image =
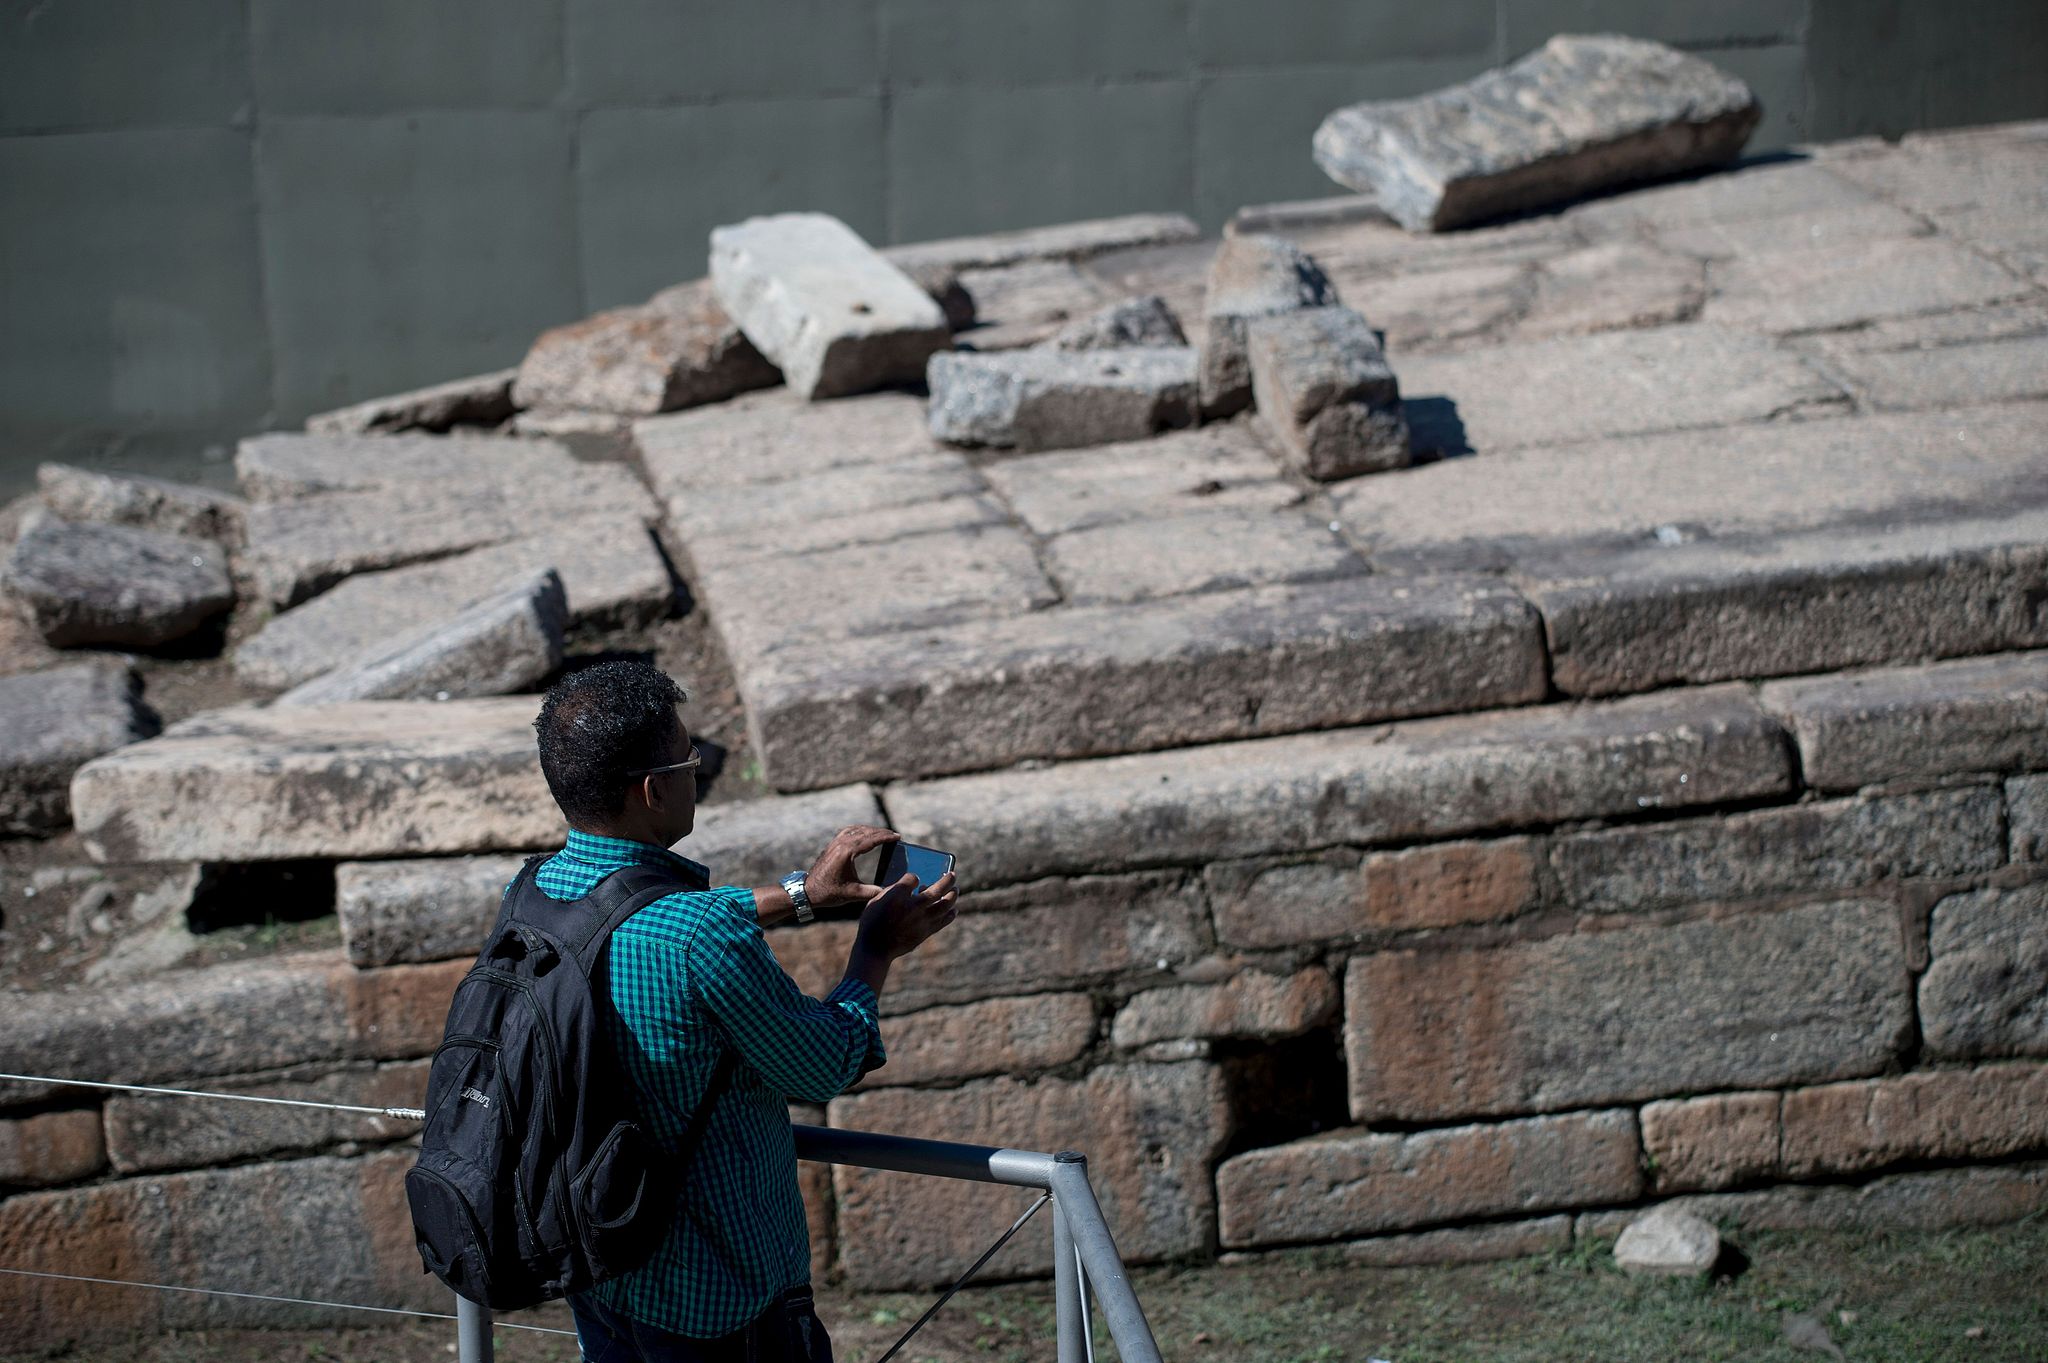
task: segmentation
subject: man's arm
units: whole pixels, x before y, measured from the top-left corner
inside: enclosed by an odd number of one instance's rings
[[[851,904],[866,904],[881,892],[881,887],[858,880],[853,861],[864,853],[898,840],[898,834],[888,829],[865,825],[855,825],[842,829],[806,872],[806,893],[814,908],[829,909]],[[796,923],[794,904],[780,883],[753,889],[757,921],[763,929]]]

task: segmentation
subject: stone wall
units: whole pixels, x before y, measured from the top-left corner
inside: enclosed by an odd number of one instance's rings
[[[1421,93],[1521,54],[1557,31],[1621,30],[1695,49],[1754,85],[1768,112],[1752,147],[2042,115],[2048,36],[2039,6],[1895,0],[1687,0],[1652,6],[1613,0],[1448,0],[1426,7],[1354,0],[1160,0],[960,5],[937,0],[764,0],[720,7],[558,0],[311,6],[280,0],[98,5],[62,0],[0,11],[0,176],[10,188],[0,239],[12,286],[0,338],[0,495],[24,488],[38,459],[112,459],[179,477],[206,470],[202,445],[353,400],[514,363],[537,331],[701,274],[708,229],[765,210],[821,208],[880,243],[1137,211],[1186,210],[1214,229],[1241,204],[1331,192],[1308,155],[1314,125],[1340,103]]]

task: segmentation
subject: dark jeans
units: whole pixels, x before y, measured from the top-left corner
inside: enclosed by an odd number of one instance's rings
[[[780,1298],[754,1323],[719,1339],[702,1340],[671,1333],[635,1320],[587,1296],[572,1298],[570,1303],[584,1363],[834,1363],[830,1339],[806,1296],[788,1307]]]

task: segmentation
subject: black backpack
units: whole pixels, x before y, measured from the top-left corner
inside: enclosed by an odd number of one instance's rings
[[[578,902],[552,900],[533,883],[539,856],[530,859],[505,894],[500,914],[474,967],[454,991],[445,1034],[431,1063],[420,1155],[404,1182],[423,1265],[458,1295],[498,1310],[519,1309],[585,1289],[636,1267],[652,1255],[671,1223],[678,1177],[731,1070],[728,1052],[679,1151],[663,1152],[637,1120],[602,1026],[610,1004],[603,965],[609,936],[631,913],[671,893],[705,887],[684,881],[674,869],[632,865],[611,873]]]

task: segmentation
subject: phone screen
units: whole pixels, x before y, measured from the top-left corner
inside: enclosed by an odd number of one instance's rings
[[[882,859],[877,878],[873,883],[886,887],[908,873],[916,876],[919,889],[931,885],[953,868],[955,859],[951,854],[905,842],[898,842],[887,849]]]

